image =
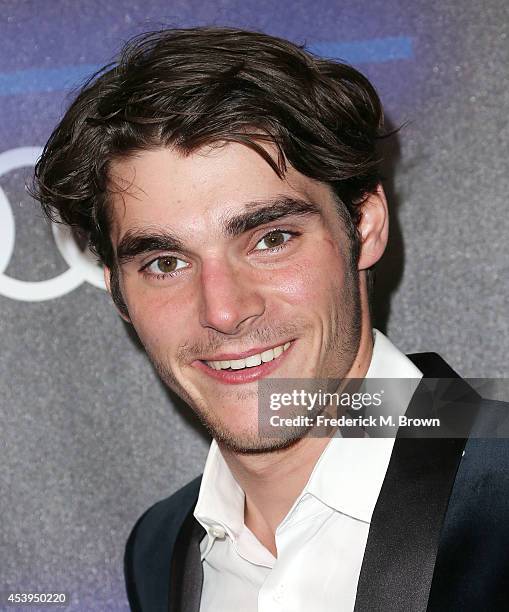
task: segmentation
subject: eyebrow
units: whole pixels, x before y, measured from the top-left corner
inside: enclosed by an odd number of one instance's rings
[[[246,212],[241,213],[223,221],[223,230],[224,234],[230,237],[235,237],[249,230],[268,223],[291,216],[298,216],[321,215],[321,210],[316,204],[298,198],[290,197],[280,197],[275,199],[267,201],[257,201],[251,202],[246,205]]]
[[[230,217],[222,217],[221,222],[221,228],[224,235],[231,238],[262,225],[288,217],[318,215],[322,214],[320,207],[312,202],[297,198],[284,196],[268,200],[259,200],[245,203],[245,211]],[[140,230],[133,228],[125,233],[117,248],[117,261],[120,266],[142,254],[163,250],[182,252],[187,251],[181,239],[167,229],[157,228]]]

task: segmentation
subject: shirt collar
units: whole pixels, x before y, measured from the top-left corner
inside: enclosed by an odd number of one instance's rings
[[[318,461],[306,486],[299,497],[310,494],[336,510],[366,522],[370,521],[385,475],[395,438],[335,438],[330,441]],[[198,499],[194,512],[195,517],[208,532],[212,526],[221,525],[233,539],[238,537],[244,526],[244,492],[234,478],[219,449],[217,443],[213,440],[207,457]],[[404,378],[415,379],[414,390],[423,373],[380,331],[373,329],[374,347],[366,378]],[[406,387],[394,384],[391,395],[404,415],[413,391]]]
[[[238,537],[244,524],[244,502],[245,496],[243,490],[234,478],[214,439],[211,444],[205,465],[197,503],[194,512],[194,516],[209,533],[211,527],[219,525],[234,539]]]
[[[366,374],[366,378],[413,378],[418,379],[422,378],[422,373],[405,354],[402,353],[383,333],[376,329],[373,329],[373,350],[370,365]]]
[[[301,496],[309,493],[336,510],[360,520],[369,523],[385,476],[395,440],[393,431],[390,438],[332,438],[319,459]],[[383,379],[385,415],[389,413],[397,418],[397,414],[404,414],[412,396],[422,376],[422,372],[380,331],[373,329],[374,344],[371,362],[365,377],[372,379]],[[400,379],[409,379],[407,383]]]

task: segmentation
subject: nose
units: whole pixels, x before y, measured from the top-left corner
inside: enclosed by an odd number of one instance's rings
[[[265,305],[260,289],[252,278],[248,278],[247,271],[237,268],[233,262],[215,260],[203,263],[200,278],[201,301],[200,318],[200,323],[204,327],[213,329],[224,334],[233,335],[244,330],[246,326],[264,313]]]

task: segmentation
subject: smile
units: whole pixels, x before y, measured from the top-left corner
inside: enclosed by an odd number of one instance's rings
[[[293,346],[293,340],[272,348],[240,358],[234,359],[202,360],[196,360],[193,365],[216,380],[228,384],[240,384],[253,382],[270,374],[280,365]]]
[[[277,358],[286,350],[290,347],[290,341],[284,344],[250,356],[244,359],[208,361],[205,362],[208,366],[216,370],[222,370],[229,369],[236,370],[258,366],[262,363],[270,362]]]

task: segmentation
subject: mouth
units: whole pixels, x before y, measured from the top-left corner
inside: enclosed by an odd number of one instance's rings
[[[253,353],[246,357],[234,359],[200,360],[196,360],[193,365],[211,377],[221,382],[228,384],[241,384],[255,381],[267,376],[279,367],[293,347],[294,341],[290,341],[258,353]]]

